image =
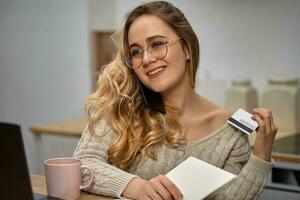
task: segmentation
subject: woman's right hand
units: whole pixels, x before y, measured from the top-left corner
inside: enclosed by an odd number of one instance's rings
[[[162,175],[159,175],[155,177],[148,181],[140,178],[135,178],[130,181],[124,190],[122,194],[122,196],[129,198],[140,200],[170,200],[174,199],[176,200],[180,200],[184,199],[182,194],[175,184],[169,180],[166,176]]]

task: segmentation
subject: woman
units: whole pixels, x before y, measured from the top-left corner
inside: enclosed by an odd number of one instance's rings
[[[94,185],[88,191],[107,196],[132,198],[133,199],[183,199],[183,193],[164,175],[187,158],[193,156],[237,175],[235,179],[207,198],[212,199],[257,199],[262,190],[272,166],[271,159],[271,152],[273,143],[277,130],[270,111],[262,108],[253,109],[254,118],[258,123],[257,135],[252,152],[246,134],[225,123],[230,113],[195,93],[195,78],[199,60],[199,45],[195,33],[182,12],[170,3],[158,1],[144,4],[136,8],[129,14],[122,33],[119,53],[116,59],[104,69],[99,78],[97,91],[89,97],[86,106],[90,120],[75,151],[74,156],[93,168],[95,173]],[[88,174],[84,174],[83,179],[87,180]]]

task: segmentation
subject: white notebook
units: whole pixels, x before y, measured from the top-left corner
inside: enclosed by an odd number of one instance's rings
[[[203,199],[213,192],[233,179],[237,176],[226,171],[216,167],[203,161],[193,157],[190,157],[187,159],[165,175],[180,189],[183,194],[185,200],[196,200]]]

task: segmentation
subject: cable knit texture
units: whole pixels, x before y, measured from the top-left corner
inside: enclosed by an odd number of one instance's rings
[[[252,154],[248,138],[246,134],[227,124],[205,137],[195,141],[187,142],[183,149],[172,149],[163,144],[160,145],[157,150],[157,160],[152,159],[142,152],[141,158],[131,165],[130,169],[122,170],[108,164],[107,150],[117,137],[117,135],[103,120],[97,126],[95,135],[91,135],[88,128],[85,129],[76,149],[74,153],[74,157],[81,159],[83,163],[93,168],[95,175],[94,182],[88,191],[93,193],[120,198],[122,193],[126,186],[133,178],[138,176],[147,180],[160,174],[165,174],[189,157],[192,156],[237,175],[235,179],[207,197],[207,199],[226,200],[247,200],[258,199],[266,182],[273,163],[262,160]],[[83,172],[83,181],[86,182],[89,176],[88,172]],[[199,187],[203,184],[205,184],[205,180],[199,180]]]

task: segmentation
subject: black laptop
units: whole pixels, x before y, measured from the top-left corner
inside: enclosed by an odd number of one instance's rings
[[[51,197],[40,194],[33,194],[26,160],[25,151],[22,138],[20,126],[13,124],[11,124],[0,122],[0,152],[1,156],[0,171],[1,175],[0,186],[0,198],[7,200],[58,200],[58,198]]]

